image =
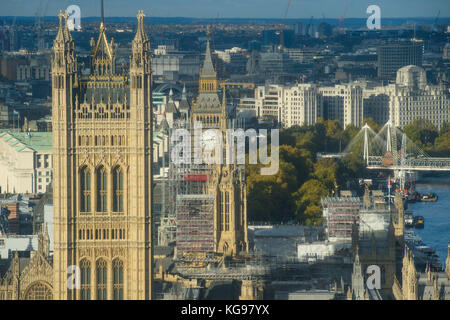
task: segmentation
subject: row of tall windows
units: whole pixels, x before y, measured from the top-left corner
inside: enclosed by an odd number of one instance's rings
[[[125,239],[125,229],[121,229],[117,228],[115,229],[79,229],[78,232],[78,239],[81,240],[121,240]]]
[[[115,146],[125,146],[126,144],[126,140],[124,135],[114,135],[109,137],[107,136],[78,136],[78,145],[81,146],[110,146],[108,145]]]
[[[222,191],[221,193],[220,202],[221,203],[220,210],[220,226],[219,226],[221,231],[229,231],[230,229],[230,213],[231,215],[230,208],[230,193],[226,191]]]
[[[95,299],[100,300],[107,300],[108,276],[107,262],[103,259],[98,259],[95,265],[95,273],[96,277],[95,284],[95,293],[96,295]],[[112,271],[113,273],[112,278],[113,300],[123,300],[123,263],[119,258],[112,261]],[[80,263],[81,278],[80,281],[80,290],[81,300],[91,300],[91,288],[92,284],[91,279],[91,264],[89,260],[83,259]]]
[[[95,200],[95,207],[97,212],[107,212],[108,200],[108,174],[104,166],[101,166],[95,170],[96,181]],[[113,212],[123,212],[124,208],[123,200],[124,192],[124,179],[123,170],[119,167],[115,167],[112,172],[112,206]],[[91,170],[87,167],[83,167],[80,174],[80,212],[91,212]]]

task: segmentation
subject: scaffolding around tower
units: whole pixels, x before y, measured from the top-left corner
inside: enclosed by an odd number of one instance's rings
[[[215,195],[206,193],[207,191],[206,185],[211,175],[212,167],[204,164],[194,164],[194,153],[201,152],[193,141],[196,139],[201,142],[201,130],[196,131],[190,123],[186,121],[178,121],[174,123],[174,129],[184,129],[190,132],[192,154],[190,163],[181,163],[175,164],[172,160],[169,171],[170,191],[170,201],[172,205],[172,211],[176,218],[176,260],[203,261],[211,260],[214,253],[214,234],[215,226],[214,211]]]
[[[190,195],[177,195],[176,203],[177,219],[177,255],[181,257],[184,253],[205,252],[214,252],[214,196],[212,195],[188,194]]]

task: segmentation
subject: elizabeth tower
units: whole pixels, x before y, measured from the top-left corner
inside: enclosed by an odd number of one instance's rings
[[[54,229],[55,233],[54,260],[54,299],[152,299],[152,192],[152,129],[150,40],[144,30],[144,14],[139,11],[137,30],[132,42],[129,73],[124,69],[116,70],[115,40],[108,41],[102,16],[97,42],[91,38],[90,69],[78,68],[74,42],[67,26],[67,15],[59,14],[59,29],[53,46],[52,77],[52,106],[54,162]],[[78,266],[80,283],[77,289],[69,289],[70,266]]]

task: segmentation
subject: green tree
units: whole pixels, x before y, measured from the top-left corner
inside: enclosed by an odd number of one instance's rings
[[[363,125],[368,124],[369,127],[376,132],[379,132],[380,128],[380,126],[375,122],[373,118],[369,117],[370,118],[364,118],[362,122]]]
[[[430,121],[423,119],[415,119],[409,124],[403,127],[403,131],[413,142],[422,147],[433,148],[434,140],[439,136],[438,132],[436,128]]]
[[[328,191],[332,193],[336,191],[338,184],[338,165],[334,159],[330,158],[320,158],[314,166],[314,170],[313,177],[323,183],[326,187]]]
[[[435,139],[435,150],[441,154],[443,156],[450,154],[450,131],[447,131]]]
[[[439,131],[440,135],[446,134],[444,133],[450,132],[450,122],[443,122],[441,126],[440,133]]]
[[[339,176],[339,185],[343,188],[347,188],[348,182],[354,179],[363,177],[367,174],[367,170],[363,159],[358,155],[352,153],[343,157],[339,163],[339,170],[338,168]]]
[[[328,193],[327,187],[320,181],[316,179],[311,179],[304,183],[299,189],[293,196],[295,202],[296,208],[295,214],[297,221],[304,223],[308,225],[319,225],[322,221],[322,213],[321,206],[320,202],[321,198],[325,197]]]

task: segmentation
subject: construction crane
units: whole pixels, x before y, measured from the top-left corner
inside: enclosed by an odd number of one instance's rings
[[[349,6],[349,4],[347,4],[347,5],[344,12],[343,16],[340,17],[339,24],[339,29],[341,33],[345,33],[344,23],[345,17],[347,13]]]
[[[437,31],[438,29],[437,24],[440,14],[440,9],[437,14],[432,27],[432,31]]]
[[[44,18],[48,8],[48,0],[46,0],[45,5],[45,7],[43,7],[43,0],[40,0],[39,5],[35,14],[35,29],[37,36],[37,47],[38,51],[40,51],[44,49],[44,44],[42,23],[41,19]]]
[[[314,18],[314,16],[311,16],[308,24],[308,33],[310,33],[310,35],[313,34],[312,36],[314,36],[312,28],[312,22]]]
[[[284,35],[282,26],[280,24],[280,48],[281,50],[284,46]],[[291,0],[288,0],[288,2],[286,8],[285,13],[283,17],[283,23],[286,20],[288,12],[291,2]]]

